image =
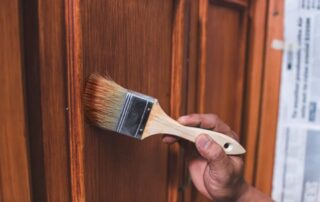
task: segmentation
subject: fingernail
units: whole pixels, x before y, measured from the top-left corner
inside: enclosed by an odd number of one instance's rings
[[[199,135],[199,137],[197,137],[196,142],[196,146],[201,149],[204,150],[206,150],[209,146],[211,143],[211,142],[210,138],[206,135],[202,134],[204,135]]]
[[[163,137],[162,140],[162,142],[167,143],[168,143],[168,141],[166,137]]]

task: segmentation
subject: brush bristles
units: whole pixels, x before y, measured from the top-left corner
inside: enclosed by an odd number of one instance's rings
[[[85,91],[84,96],[84,102],[86,110],[87,117],[89,118],[92,123],[100,127],[110,130],[115,130],[117,126],[118,121],[125,102],[126,95],[128,91],[124,88],[120,86],[110,79],[101,76],[96,74],[92,74],[89,78],[87,82]]]

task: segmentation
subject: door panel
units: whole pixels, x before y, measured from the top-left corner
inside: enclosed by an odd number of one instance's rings
[[[206,39],[207,37],[206,50],[207,54],[205,72],[205,84],[206,94],[203,106],[206,112],[213,112],[217,114],[239,134],[240,132],[240,124],[243,94],[244,72],[244,64],[242,49],[243,46],[241,38],[241,34],[244,28],[241,12],[227,7],[211,5],[208,8],[208,17]]]
[[[197,58],[199,64],[189,63],[189,80],[195,82],[188,85],[188,113],[196,112],[205,113],[215,113],[234,130],[237,134],[241,135],[243,101],[244,97],[245,63],[247,25],[248,19],[246,5],[238,4],[245,1],[217,1],[199,0],[199,4],[198,23],[191,24],[190,29],[193,34],[198,34],[199,38],[197,48],[199,51]],[[185,194],[185,201],[209,201],[200,194],[193,188],[187,187]],[[190,39],[191,48],[195,49],[195,38]],[[189,50],[191,54],[194,50]],[[198,12],[193,11],[194,15]],[[196,57],[192,57],[192,61]],[[197,95],[192,97],[189,95]]]
[[[241,129],[241,120],[243,92],[245,64],[244,56],[245,52],[244,48],[245,46],[246,26],[247,20],[245,16],[245,10],[235,8],[212,3],[202,10],[207,13],[203,18],[203,26],[202,40],[205,40],[201,47],[203,51],[200,60],[202,60],[200,72],[201,91],[200,110],[207,113],[216,113],[227,123],[239,134]]]
[[[82,85],[85,85],[85,79],[92,73],[97,72],[101,74],[107,74],[120,84],[126,87],[158,98],[165,111],[169,113],[171,81],[171,47],[173,8],[173,1],[101,1],[80,1],[79,6],[80,24],[75,25],[81,27],[81,41],[77,41],[82,45],[80,62],[83,69]],[[83,142],[83,163],[85,199],[89,201],[143,201],[167,201],[168,167],[168,147],[161,143],[161,137],[153,137],[142,142],[106,131],[101,130],[86,123],[84,118],[84,123]]]

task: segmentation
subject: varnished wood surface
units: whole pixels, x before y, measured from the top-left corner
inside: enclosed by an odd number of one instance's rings
[[[83,58],[84,79],[91,73],[96,72],[103,74],[108,74],[117,82],[129,88],[158,98],[164,109],[168,112],[170,105],[171,79],[171,65],[173,1],[100,1],[81,1],[80,5]],[[84,144],[84,167],[85,191],[86,201],[166,201],[168,192],[167,188],[168,182],[168,147],[162,143],[160,137],[150,138],[142,142],[123,136],[100,130],[85,123]]]
[[[27,106],[29,125],[30,157],[31,168],[33,197],[35,201],[70,201],[71,197],[70,192],[69,154],[68,139],[68,127],[73,127],[67,125],[67,112],[68,108],[67,103],[66,74],[66,47],[65,43],[64,6],[64,0],[53,1],[34,0],[30,1],[25,1],[23,5],[24,48],[27,89]]]
[[[199,65],[199,45],[200,41],[199,34],[200,33],[199,28],[199,0],[191,0],[189,3],[189,17],[187,33],[188,33],[188,41],[187,50],[188,54],[187,59],[187,82],[186,86],[187,90],[187,97],[185,101],[187,106],[187,114],[194,113],[198,110],[197,104],[198,100],[194,98],[196,98],[198,94],[198,89],[196,84],[198,81],[198,73],[199,73],[198,69]]]
[[[276,132],[278,120],[278,108],[280,87],[282,56],[282,51],[280,50],[273,49],[271,45],[274,39],[283,39],[283,29],[284,7],[284,1],[272,0],[269,3],[268,17],[266,46],[263,88],[261,111],[260,135],[258,143],[259,146],[257,156],[257,163],[255,185],[261,190],[266,193],[271,194],[272,184],[275,149]]]
[[[0,88],[0,93],[1,97],[0,102],[0,202],[15,201],[31,201],[31,185],[29,164],[28,137],[26,128],[27,124],[25,113],[25,100],[24,87],[23,60],[21,33],[22,33],[20,17],[20,1],[14,0],[4,0],[0,2],[0,62],[1,68],[0,79],[1,83]]]
[[[240,2],[230,1],[211,1],[203,0],[199,2],[199,11],[198,20],[199,24],[194,24],[200,28],[197,32],[198,38],[198,52],[189,57],[198,59],[198,63],[194,71],[191,65],[189,68],[189,78],[197,84],[188,88],[189,98],[187,102],[191,104],[188,108],[189,112],[216,113],[239,134],[241,132],[243,109],[243,100],[245,91],[244,87],[246,56],[247,20],[248,21],[246,8],[247,4],[245,1],[241,1],[240,6],[232,6]],[[186,201],[209,201],[191,187],[187,190],[185,195]],[[193,92],[196,92],[197,96],[192,99]],[[193,44],[195,39],[191,38],[191,44]],[[192,31],[198,28],[191,28]]]
[[[173,20],[172,31],[172,54],[171,81],[170,108],[170,115],[175,119],[182,115],[186,113],[187,101],[186,103],[187,89],[187,53],[188,37],[189,33],[186,32],[188,25],[189,8],[190,0],[178,0],[174,2]],[[176,202],[182,200],[182,194],[183,190],[180,189],[183,179],[184,172],[182,172],[184,164],[183,160],[183,155],[182,150],[179,144],[174,144],[169,146],[168,165],[168,193],[167,202]]]
[[[271,190],[279,79],[279,71],[274,75],[273,69],[280,66],[281,53],[270,48],[272,37],[281,38],[282,1],[270,0],[267,30],[267,40],[264,45],[263,23],[267,20],[261,10],[266,11],[266,2],[253,1],[252,5],[246,0],[196,0],[137,1],[60,0],[54,1],[34,0],[23,2],[1,1],[1,26],[5,27],[0,43],[2,50],[0,60],[4,67],[1,94],[8,94],[11,101],[1,105],[1,129],[0,160],[8,163],[0,165],[0,202],[12,197],[20,200],[53,201],[207,201],[191,186],[186,169],[181,160],[183,152],[176,146],[170,148],[162,143],[160,137],[154,137],[141,142],[94,128],[88,124],[83,114],[81,97],[86,77],[93,72],[108,74],[117,82],[124,86],[159,98],[161,106],[176,119],[180,114],[196,112],[216,113],[241,135],[247,146],[246,178],[268,194]],[[248,53],[245,52],[247,35],[247,14],[249,7],[253,18]],[[245,54],[251,55],[246,63]],[[262,48],[267,48],[265,57]],[[30,143],[30,159],[28,148]],[[13,176],[8,182],[8,176]]]
[[[200,44],[199,37],[199,0],[190,0],[189,3],[189,13],[188,32],[189,34],[188,39],[188,43],[187,74],[187,98],[185,101],[187,105],[186,113],[188,114],[197,112],[198,109],[197,104],[198,100],[197,99],[198,92],[197,85],[195,85],[198,81],[198,68],[199,62],[198,58],[199,54],[199,42]],[[190,179],[187,162],[184,163],[184,169],[180,171],[184,173],[182,185],[181,187],[183,191],[182,200],[180,201],[187,202],[191,202],[196,201],[195,198],[199,194],[195,189]]]
[[[242,11],[237,9],[222,6],[213,4],[209,4],[207,11],[207,19],[203,19],[203,23],[206,28],[205,33],[202,34],[206,41],[202,43],[201,52],[202,62],[200,67],[203,72],[200,75],[200,87],[202,93],[200,99],[199,107],[202,107],[201,112],[212,113],[216,113],[239,134],[240,134],[241,129],[242,104],[244,89],[245,56],[246,32],[246,17]]]
[[[82,102],[83,72],[82,53],[82,42],[80,14],[80,0],[75,0],[73,1],[66,1],[65,5],[66,17],[66,36],[67,58],[67,75],[68,97],[68,104],[69,108],[68,113],[68,123],[70,127],[68,129],[69,135],[70,167],[71,189],[71,193],[72,201],[77,202],[82,202],[86,201],[85,193],[84,164],[84,138],[85,140],[84,131],[84,120]]]
[[[248,183],[254,184],[255,175],[257,158],[257,152],[259,135],[260,121],[260,113],[262,97],[262,90],[261,90],[263,79],[263,73],[265,54],[264,56],[266,43],[265,41],[267,12],[268,3],[264,0],[257,0],[252,2],[250,10],[251,20],[249,38],[248,53],[248,64],[246,76],[244,109],[243,120],[243,129],[242,131],[244,142],[247,152],[245,156],[245,178]]]

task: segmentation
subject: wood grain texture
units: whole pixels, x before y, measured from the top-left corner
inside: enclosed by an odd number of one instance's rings
[[[205,102],[205,95],[207,90],[206,87],[206,81],[207,49],[206,51],[207,43],[207,30],[209,2],[208,0],[198,0],[199,6],[198,5],[199,10],[198,15],[199,24],[197,24],[199,31],[198,35],[199,39],[199,45],[196,49],[199,51],[198,60],[197,74],[198,77],[196,79],[197,82],[196,87],[196,96],[192,99],[198,98],[198,100],[194,101],[195,105],[195,112],[200,113],[205,113],[206,108],[204,104]],[[194,185],[191,185],[191,187],[189,190],[190,193],[186,195],[190,198],[186,198],[186,200],[196,201],[198,202],[209,201],[208,199],[198,192]]]
[[[67,56],[67,69],[68,101],[69,111],[68,115],[69,133],[70,161],[71,193],[72,201],[77,202],[86,201],[85,194],[84,161],[84,135],[82,98],[83,75],[82,52],[82,37],[81,32],[80,9],[80,4],[79,0],[72,0],[68,1],[65,1],[66,25],[66,34]]]
[[[207,10],[200,11],[200,16],[204,15],[205,17],[200,17],[201,21],[201,25],[206,27],[201,30],[200,67],[199,85],[200,90],[199,101],[200,112],[213,113],[217,114],[239,134],[241,130],[241,122],[243,101],[245,64],[245,51],[247,27],[247,17],[245,11],[213,4],[209,4]],[[200,8],[205,4],[200,4]],[[203,12],[208,14],[201,14]]]
[[[4,0],[0,2],[0,48],[1,46],[0,57],[1,70],[0,77],[1,82],[0,91],[1,96],[0,103],[0,201],[31,201],[31,192],[29,158],[27,134],[27,123],[25,115],[25,101],[23,71],[23,54],[21,48],[21,36],[20,5],[18,0]]]
[[[97,72],[103,74],[108,74],[117,82],[126,87],[158,98],[161,104],[167,112],[170,108],[171,82],[171,65],[173,5],[173,1],[137,1],[133,0],[127,1],[80,1],[81,32],[83,55],[83,61],[84,80],[90,73]],[[85,196],[87,201],[166,201],[168,196],[168,147],[161,142],[161,137],[155,137],[139,142],[133,139],[97,129],[85,123],[84,144],[84,160]]]
[[[71,197],[70,190],[69,154],[68,139],[67,111],[66,68],[65,24],[64,23],[64,0],[52,1],[33,0],[23,3],[24,37],[25,65],[27,86],[29,131],[32,175],[33,190],[33,198],[37,201],[70,201]]]
[[[187,50],[188,54],[187,59],[187,82],[186,86],[187,92],[186,91],[187,97],[186,101],[187,103],[187,112],[188,114],[197,112],[198,108],[197,106],[198,100],[195,99],[199,93],[197,84],[199,77],[199,50],[199,42],[200,44],[199,35],[200,31],[199,30],[199,0],[193,0],[189,2],[189,12],[187,34],[188,32],[188,45]]]
[[[186,88],[187,82],[186,77],[187,69],[186,65],[187,59],[187,54],[188,34],[186,31],[188,23],[189,7],[189,0],[179,0],[174,2],[173,20],[172,33],[172,58],[171,83],[170,106],[170,115],[175,119],[182,115],[186,113]],[[182,182],[183,176],[183,172],[180,171],[183,170],[183,158],[181,149],[179,144],[174,144],[169,146],[168,165],[168,202],[176,202],[182,200],[182,190],[180,189]]]
[[[198,16],[190,29],[197,33],[198,37],[195,43],[195,38],[191,38],[190,46],[198,52],[189,54],[191,58],[196,58],[199,64],[189,66],[189,70],[188,78],[196,83],[188,86],[188,108],[189,112],[211,113],[216,113],[238,133],[241,131],[243,111],[243,100],[245,91],[244,86],[244,80],[245,76],[247,27],[248,18],[246,9],[247,3],[235,6],[235,2],[227,1],[214,1],[200,0]],[[195,189],[191,187],[186,191],[185,196],[186,201],[209,201],[199,194]],[[195,91],[197,96],[193,96]]]
[[[269,147],[274,147],[274,135],[269,139],[270,129],[274,131],[276,113],[278,74],[274,77],[271,67],[279,65],[280,53],[269,48],[272,37],[280,37],[281,29],[272,24],[280,22],[280,16],[272,16],[271,10],[282,8],[275,0],[270,1],[266,64],[266,71],[262,72],[263,51],[264,37],[262,28],[253,27],[250,50],[249,67],[245,69],[245,55],[247,32],[247,9],[249,5],[247,0],[178,0],[174,1],[120,0],[101,1],[97,0],[62,0],[54,1],[32,0],[23,3],[23,47],[27,85],[27,105],[30,142],[32,189],[33,199],[37,201],[188,201],[207,201],[192,187],[186,171],[181,164],[181,150],[176,146],[169,148],[161,143],[160,137],[154,137],[140,142],[92,127],[87,123],[82,110],[82,91],[87,76],[94,72],[108,74],[117,82],[124,86],[159,98],[161,106],[175,118],[184,113],[199,112],[216,113],[238,132],[248,133],[246,140],[249,150],[246,176],[265,192],[270,192],[273,164],[273,153]],[[28,178],[27,148],[25,136],[19,136],[20,144],[23,149],[25,161],[18,161],[26,167],[22,178],[26,177],[19,189],[26,193],[25,197],[31,199],[31,188],[23,185],[30,182]],[[1,16],[1,23],[18,30],[18,5],[16,1],[6,2],[17,10]],[[255,8],[253,25],[261,27],[265,20],[259,13],[267,2],[255,1],[253,5]],[[263,99],[261,111],[261,128],[258,132],[259,95],[262,91],[259,77],[263,72],[266,77],[263,86]],[[20,108],[15,108],[21,126],[25,125],[22,96],[19,96]],[[5,187],[0,184],[0,201],[6,197],[5,193],[13,195],[12,186]],[[19,35],[10,33],[10,37],[16,37],[15,45],[9,44],[10,40],[0,42],[19,50]],[[23,82],[21,70],[10,70],[12,79]],[[5,80],[5,95],[14,82]],[[1,59],[7,60],[12,52],[3,52]],[[18,89],[10,94],[23,92],[22,84],[14,87]],[[13,65],[22,68],[22,59],[14,61]],[[21,152],[4,146],[0,150]],[[1,136],[12,142],[17,140],[10,136]],[[260,145],[257,155],[253,154],[256,150],[255,142]],[[15,127],[10,123],[10,128],[16,130],[22,127]],[[247,107],[243,108],[244,93]],[[1,170],[0,181],[5,179]],[[181,174],[186,178],[181,184]],[[17,132],[26,133],[25,129]]]
[[[199,38],[200,43],[198,49],[200,51],[199,56],[199,64],[197,90],[198,88],[198,94],[197,96],[199,100],[196,102],[197,110],[197,111],[201,113],[205,113],[205,107],[204,102],[205,104],[206,84],[206,79],[207,57],[207,38],[208,34],[207,32],[208,14],[209,4],[208,0],[199,0],[199,25],[200,29]]]
[[[271,194],[274,160],[276,132],[277,126],[278,108],[280,88],[281,69],[282,59],[282,51],[273,49],[271,46],[273,40],[278,39],[283,40],[283,29],[284,7],[284,1],[272,0],[269,3],[266,46],[264,74],[262,102],[261,114],[260,135],[258,143],[259,147],[258,149],[256,175],[255,184],[257,188],[268,194]]]
[[[257,156],[258,141],[260,122],[260,115],[262,92],[263,73],[265,54],[265,46],[267,10],[267,2],[263,0],[257,0],[252,2],[250,9],[251,20],[250,25],[248,52],[248,67],[246,73],[246,90],[244,107],[243,126],[242,134],[244,134],[244,142],[247,152],[245,156],[245,178],[248,183],[253,184],[255,177],[255,172]]]
[[[187,33],[189,33],[188,38],[188,42],[187,73],[187,100],[186,98],[187,105],[186,114],[189,114],[198,112],[198,105],[197,107],[198,100],[196,99],[198,95],[198,87],[197,83],[199,78],[199,46],[200,41],[199,38],[200,27],[199,24],[199,0],[190,0],[189,3],[189,17]],[[184,173],[182,188],[183,188],[183,196],[182,201],[187,202],[192,202],[196,201],[197,196],[200,195],[192,183],[188,168],[187,162],[185,162],[183,170],[180,171]]]

